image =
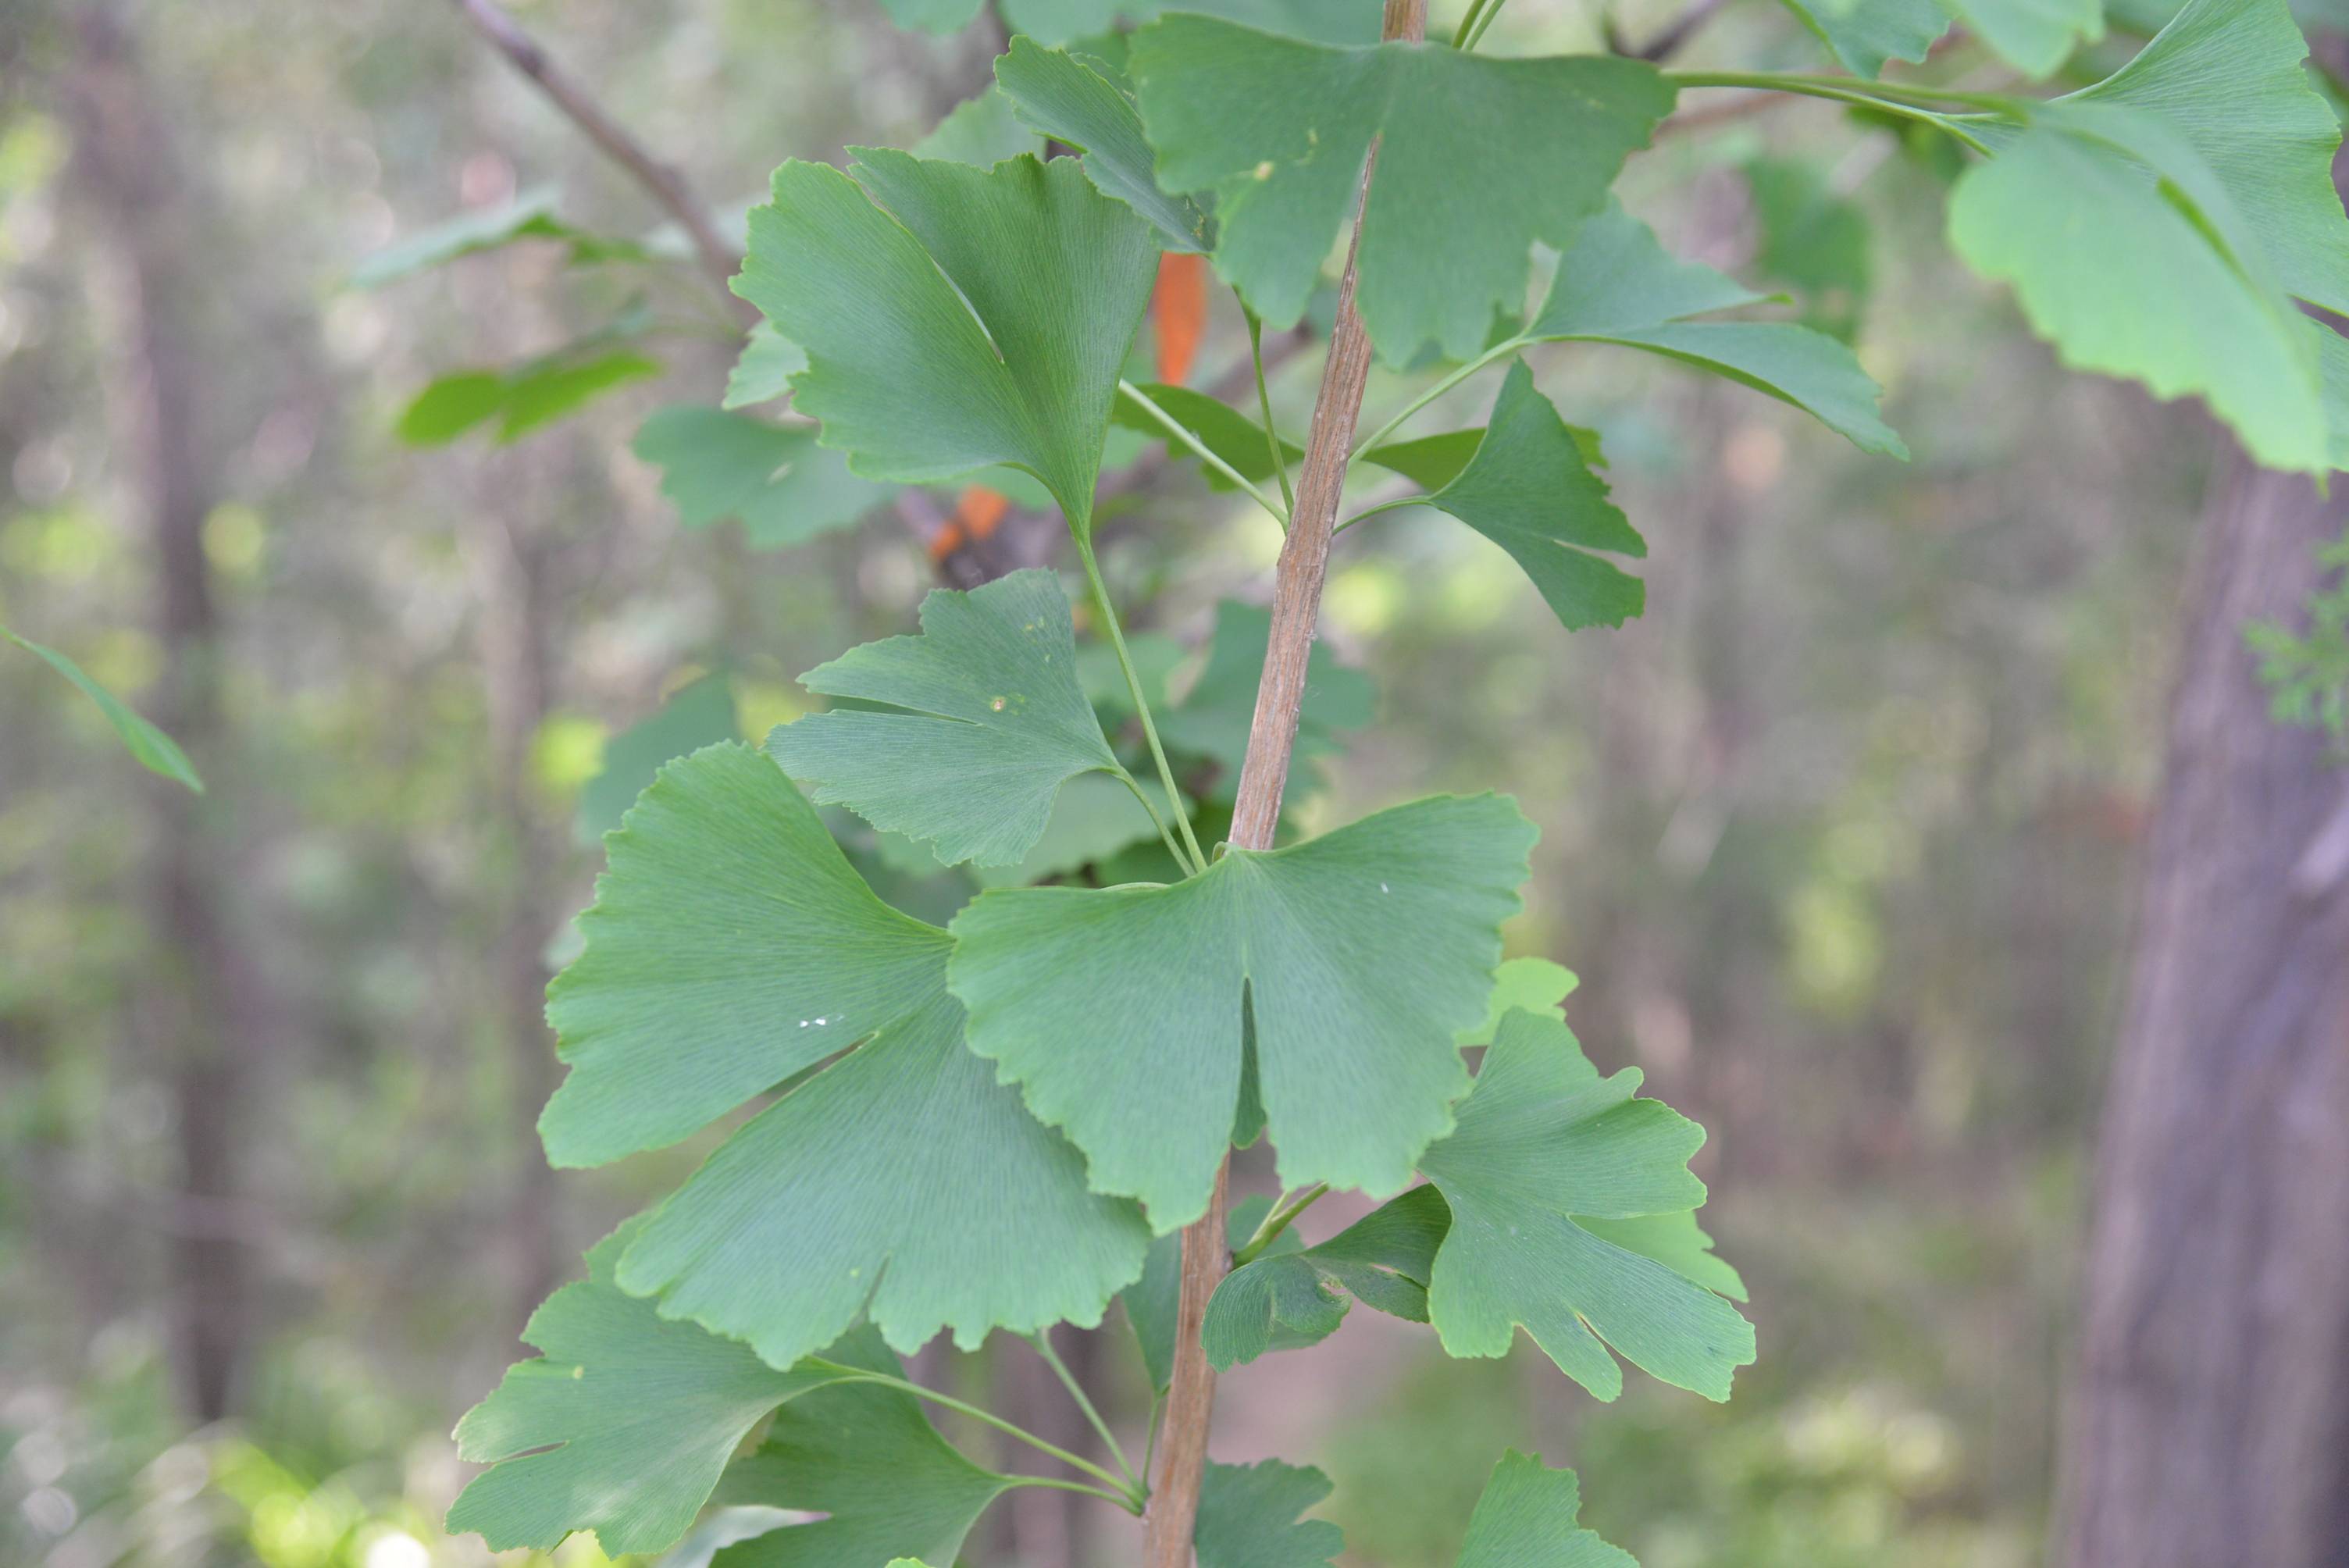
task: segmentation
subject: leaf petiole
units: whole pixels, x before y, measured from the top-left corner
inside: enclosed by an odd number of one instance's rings
[[[1359,442],[1348,458],[1349,466],[1363,459],[1371,450],[1381,444],[1417,412],[1487,366],[1514,354],[1537,340],[1520,335],[1505,340],[1449,373],[1415,397],[1370,436]]]
[[[1255,384],[1270,458],[1285,507],[1293,512],[1295,499],[1287,470],[1285,457],[1269,401],[1262,349],[1262,321],[1242,299],[1241,304],[1248,325]]]
[[[1039,1487],[1067,1491],[1104,1499],[1139,1518],[1143,1511],[1143,1502],[1131,1495],[1081,1482],[1055,1478],[1022,1474],[1003,1477],[1012,1487]]]
[[[1857,78],[1724,71],[1668,71],[1662,74],[1668,81],[1680,88],[1744,88],[1782,92],[1877,108],[1887,113],[1931,125],[1986,157],[1992,150],[1951,116],[1858,84]],[[1926,89],[1892,88],[1909,98],[1922,98],[2012,112],[2010,103],[1993,96]]]
[[[1124,640],[1089,536],[1072,526],[1071,531],[1096,608],[1123,675],[1167,798],[1167,807],[1178,828],[1188,856],[1177,855],[1191,875],[1204,872],[1206,862],[1194,834],[1148,703]]]
[[[1257,1259],[1309,1208],[1329,1191],[1328,1183],[1316,1183],[1295,1198],[1277,1204],[1258,1225],[1255,1233],[1232,1256],[1233,1266],[1237,1268]]]
[[[841,1375],[842,1382],[864,1382],[890,1387],[957,1411],[1004,1432],[1062,1463],[1107,1483],[1112,1496],[1130,1499],[1138,1506],[1142,1500],[1129,1484],[1105,1470],[1062,1449],[984,1408],[909,1380],[816,1357],[804,1357],[799,1365]]]
[[[1288,511],[1265,495],[1259,488],[1241,475],[1186,427],[1130,381],[1121,380],[1118,385],[1118,391],[1165,429],[1170,437],[1189,449],[1206,465],[1250,496],[1286,530],[1289,521]]]
[[[1078,1380],[1050,1345],[1049,1329],[1043,1329],[1030,1336],[1031,1343],[1070,1394],[1088,1422],[1103,1443],[1130,1486],[1140,1489],[1143,1484],[1135,1474],[1123,1449],[1106,1422]]]

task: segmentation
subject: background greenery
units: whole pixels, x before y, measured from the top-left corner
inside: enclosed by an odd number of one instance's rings
[[[551,182],[565,219],[629,235],[657,222],[635,190],[440,6],[147,2],[123,13],[187,181],[171,240],[202,282],[186,315],[218,482],[202,535],[220,604],[225,743],[201,756],[225,936],[233,944],[239,1193],[194,1202],[179,1191],[171,1018],[144,1000],[158,958],[138,894],[155,798],[88,707],[31,659],[0,662],[0,1561],[419,1568],[482,1559],[436,1524],[463,1478],[446,1431],[512,1357],[521,1316],[592,1239],[683,1172],[709,1142],[553,1181],[529,1128],[550,1071],[545,1037],[516,1020],[512,950],[557,954],[599,861],[592,845],[662,755],[722,727],[753,738],[810,705],[792,677],[847,645],[906,629],[934,565],[895,512],[784,552],[752,550],[732,524],[686,529],[629,441],[653,407],[717,398],[733,352],[691,276],[624,265],[566,270],[559,244],[516,246],[371,292],[349,286],[360,259],[452,213]],[[1329,756],[1303,818],[1321,827],[1428,789],[1506,788],[1544,830],[1511,951],[1553,956],[1586,976],[1569,1014],[1597,1063],[1643,1067],[1654,1091],[1709,1127],[1707,1222],[1750,1284],[1764,1356],[1723,1408],[1636,1378],[1619,1406],[1597,1407],[1536,1357],[1443,1366],[1431,1337],[1364,1313],[1315,1358],[1261,1362],[1223,1386],[1216,1457],[1319,1462],[1359,1562],[1446,1563],[1494,1451],[1511,1442],[1581,1470],[1589,1523],[1654,1567],[2024,1563],[2043,1533],[2091,1133],[2187,539],[2217,441],[2199,413],[2059,372],[1997,296],[1947,259],[1935,167],[1822,104],[1791,102],[1674,138],[1633,165],[1624,194],[1676,250],[1795,293],[1810,319],[1854,336],[1917,460],[1868,460],[1790,408],[1614,350],[1540,362],[1562,414],[1601,430],[1622,500],[1651,538],[1649,614],[1622,631],[1564,634],[1499,550],[1422,511],[1385,515],[1340,541],[1326,603],[1330,646],[1375,683],[1377,723]],[[78,175],[72,10],[18,3],[0,28],[0,615],[134,699],[161,675],[119,409],[135,366],[132,287]],[[984,82],[992,38],[908,36],[850,0],[539,0],[516,13],[730,217],[781,157],[916,139]],[[1273,528],[1185,475],[1118,519],[1105,564],[1142,624],[1200,649],[1219,599],[1264,597]],[[664,369],[523,440],[408,447],[395,426],[433,377],[523,362],[634,313]],[[172,1244],[225,1237],[251,1270],[241,1391],[226,1420],[191,1425],[171,1361]],[[1123,1523],[1076,1530],[1051,1500],[1015,1510],[981,1551],[1039,1564],[1121,1560]],[[1687,58],[1810,68],[1815,46],[1775,6],[1733,6]],[[1596,47],[1596,12],[1568,0],[1516,0],[1500,27],[1526,46]],[[933,1361],[928,1376],[1040,1400],[1018,1348]],[[1141,1380],[1114,1323],[1088,1358],[1140,1418]],[[1246,354],[1235,310],[1216,299],[1200,377]],[[1316,355],[1275,372],[1274,400],[1301,425]],[[1411,383],[1374,372],[1368,410],[1397,406]],[[1635,4],[1618,15],[1636,38],[1670,14]]]

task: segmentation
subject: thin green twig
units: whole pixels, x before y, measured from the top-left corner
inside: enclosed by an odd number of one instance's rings
[[[1030,1342],[1070,1394],[1131,1485],[1139,1488],[1143,1485],[1109,1426],[1074,1376],[1051,1346],[1048,1328],[1030,1336]]]
[[[1126,682],[1167,798],[1168,810],[1175,821],[1188,852],[1186,870],[1190,875],[1205,871],[1206,862],[1181,803],[1181,798],[1137,671],[1128,650],[1089,537],[1073,527],[1071,531],[1096,607]]]
[[[1112,775],[1123,782],[1151,819],[1163,842],[1178,866],[1188,866],[1190,862],[1182,845],[1178,843],[1173,832],[1132,773],[1121,765]]]
[[[1488,365],[1514,354],[1537,340],[1516,335],[1497,345],[1449,373],[1415,397],[1369,437],[1357,443],[1348,460],[1350,464],[1360,461],[1372,449],[1382,443],[1418,411]]]
[[[1233,1267],[1237,1268],[1259,1257],[1290,1225],[1296,1219],[1329,1191],[1327,1182],[1315,1184],[1292,1200],[1284,1200],[1269,1211],[1254,1233],[1232,1256]]]
[[[1716,87],[1757,88],[1874,108],[1889,114],[1931,125],[1986,157],[1992,150],[1951,116],[1909,102],[1856,78],[1724,71],[1667,71],[1666,79],[1682,88]],[[1972,104],[2003,111],[2006,103],[1993,96],[1915,88],[1893,88],[1907,97]]]
[[[1102,1499],[1116,1504],[1126,1511],[1138,1517],[1143,1511],[1143,1502],[1133,1496],[1082,1482],[1056,1478],[1023,1474],[1003,1477],[1013,1487],[1040,1487],[1068,1491]]]
[[[1276,427],[1269,397],[1261,347],[1262,321],[1242,300],[1242,306],[1249,330],[1255,384],[1270,458],[1285,508],[1293,513],[1295,499],[1288,474],[1282,444]]]
[[[1479,18],[1485,7],[1487,0],[1473,0],[1455,30],[1452,42],[1454,49],[1464,49]]]
[[[1118,390],[1164,428],[1168,434],[1208,466],[1251,497],[1286,530],[1288,524],[1288,512],[1234,469],[1186,427],[1132,383],[1121,379]]]
[[[1507,0],[1489,0],[1489,4],[1484,5],[1473,29],[1469,31],[1464,43],[1458,46],[1464,52],[1473,52],[1478,46]]]
[[[800,1365],[841,1374],[843,1381],[865,1382],[890,1387],[955,1410],[1009,1435],[1070,1467],[1096,1478],[1112,1488],[1113,1496],[1133,1497],[1129,1485],[1117,1476],[978,1406],[903,1378],[811,1356]]]

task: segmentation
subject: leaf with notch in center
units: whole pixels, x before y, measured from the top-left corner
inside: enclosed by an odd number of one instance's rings
[[[1087,1191],[1081,1156],[1063,1138],[1038,1123],[964,1045],[962,1010],[943,987],[947,934],[888,908],[858,879],[811,807],[769,758],[728,743],[669,764],[607,841],[611,864],[580,924],[585,951],[551,986],[549,1016],[573,1072],[541,1119],[551,1157],[560,1164],[592,1164],[669,1142],[780,1083],[791,1090],[747,1123],[634,1233],[614,1272],[622,1290],[661,1296],[660,1313],[749,1343],[771,1366],[786,1367],[833,1340],[862,1314],[907,1351],[947,1326],[968,1347],[997,1326],[1026,1332],[1063,1319],[1095,1323],[1112,1295],[1139,1273],[1149,1234],[1132,1205]]]
[[[1332,1485],[1320,1470],[1268,1459],[1251,1465],[1207,1464],[1203,1474],[1193,1539],[1198,1568],[1323,1568],[1344,1545],[1342,1531],[1333,1522],[1298,1517],[1330,1494]]]
[[[573,1530],[594,1530],[606,1554],[658,1552],[685,1535],[742,1438],[772,1408],[839,1378],[840,1373],[806,1367],[778,1371],[738,1343],[659,1316],[653,1303],[620,1292],[612,1269],[640,1222],[631,1221],[588,1252],[589,1278],[563,1286],[533,1313],[523,1336],[544,1354],[512,1366],[497,1388],[461,1419],[455,1433],[461,1459],[492,1467],[471,1481],[448,1511],[450,1532],[479,1532],[493,1552],[525,1546],[552,1551]]]
[[[809,690],[885,707],[835,708],[776,728],[767,750],[822,803],[844,804],[878,828],[933,841],[941,861],[999,866],[1018,863],[1043,835],[1061,786],[1082,773],[1120,771],[1120,765],[1079,682],[1071,608],[1055,573],[1027,569],[968,592],[935,590],[920,606],[921,634],[864,645],[801,677]]]
[[[771,203],[751,211],[750,251],[734,287],[805,351],[809,366],[791,379],[797,410],[823,421],[823,444],[848,451],[852,471],[871,479],[930,482],[1002,464],[1035,476],[1079,530],[1088,528],[1115,384],[1155,277],[1157,243],[1129,208],[1101,194],[1071,160],[1016,158],[985,170],[883,150],[860,150],[849,173],[792,160],[774,171]]]
[[[1466,360],[1485,346],[1495,312],[1521,306],[1533,241],[1564,245],[1577,224],[1599,208],[1622,163],[1674,103],[1674,89],[1647,63],[1591,56],[1515,60],[1467,54],[1439,45],[1392,43],[1349,48],[1309,44],[1196,15],[1172,14],[1134,35],[1129,57],[1142,117],[1157,153],[1157,184],[1169,191],[1214,191],[1218,229],[1214,263],[1270,325],[1288,326],[1300,318],[1337,233],[1353,207],[1366,153],[1375,137],[1381,149],[1360,232],[1357,305],[1382,359],[1405,364],[1432,340],[1450,357]]]
[[[1489,796],[1431,799],[1395,808],[1288,849],[1262,852],[1230,848],[1202,874],[1174,885],[985,892],[954,920],[949,983],[969,1011],[968,1043],[1020,1088],[1030,1109],[1084,1150],[1094,1190],[1140,1198],[1161,1233],[1198,1218],[1233,1132],[1242,1078],[1242,1007],[1252,1010],[1260,1092],[1284,1186],[1319,1182],[1391,1191],[1403,1186],[1420,1152],[1446,1129],[1466,1074],[1453,1037],[1480,1017],[1500,954],[1499,924],[1516,912],[1534,830],[1507,799]]]
[[[1474,1511],[1455,1568],[1639,1568],[1631,1555],[1578,1523],[1578,1481],[1573,1470],[1545,1469],[1539,1458],[1510,1449],[1499,1460]]]
[[[1420,1167],[1444,1194],[1453,1216],[1429,1280],[1429,1314],[1449,1355],[1495,1357],[1506,1353],[1521,1326],[1560,1369],[1603,1400],[1620,1394],[1621,1372],[1609,1346],[1659,1378],[1717,1400],[1727,1398],[1733,1369],[1754,1359],[1753,1330],[1732,1305],[1675,1269],[1586,1230],[1580,1217],[1617,1220],[1691,1211],[1703,1202],[1704,1188],[1685,1165],[1703,1139],[1702,1130],[1656,1100],[1634,1098],[1641,1075],[1630,1068],[1602,1080],[1561,1020],[1516,1011],[1505,1017],[1449,1137],[1426,1151]]]

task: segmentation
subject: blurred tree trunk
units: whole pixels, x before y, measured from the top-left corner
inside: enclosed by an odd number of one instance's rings
[[[206,382],[197,328],[208,257],[201,240],[202,200],[131,39],[111,7],[92,4],[75,15],[78,51],[70,92],[77,192],[95,220],[104,242],[92,263],[116,323],[105,368],[109,429],[140,529],[153,587],[152,625],[161,665],[150,711],[216,786],[224,785],[221,629],[202,532],[215,495],[217,454],[207,447],[199,413]],[[206,1422],[229,1412],[251,1334],[252,1295],[246,1243],[238,1234],[243,1113],[253,1077],[244,1059],[258,1040],[259,975],[238,945],[227,869],[233,851],[223,833],[224,789],[200,799],[175,784],[150,779],[150,946],[140,979],[136,1012],[147,1051],[171,1083],[181,1171],[171,1221],[168,1321],[173,1369],[191,1415]]]
[[[2076,1568],[2309,1568],[2349,1563],[2349,877],[2329,848],[2349,829],[2349,772],[2328,759],[2323,736],[2272,722],[2241,629],[2255,618],[2297,623],[2321,578],[2314,552],[2349,523],[2349,493],[2337,475],[2329,503],[2303,479],[2259,472],[2238,457],[2215,489],[2190,581],[2160,802],[2148,849],[2131,984],[2099,1150],[2082,1364],[2073,1393],[2064,1469],[2066,1560]]]

